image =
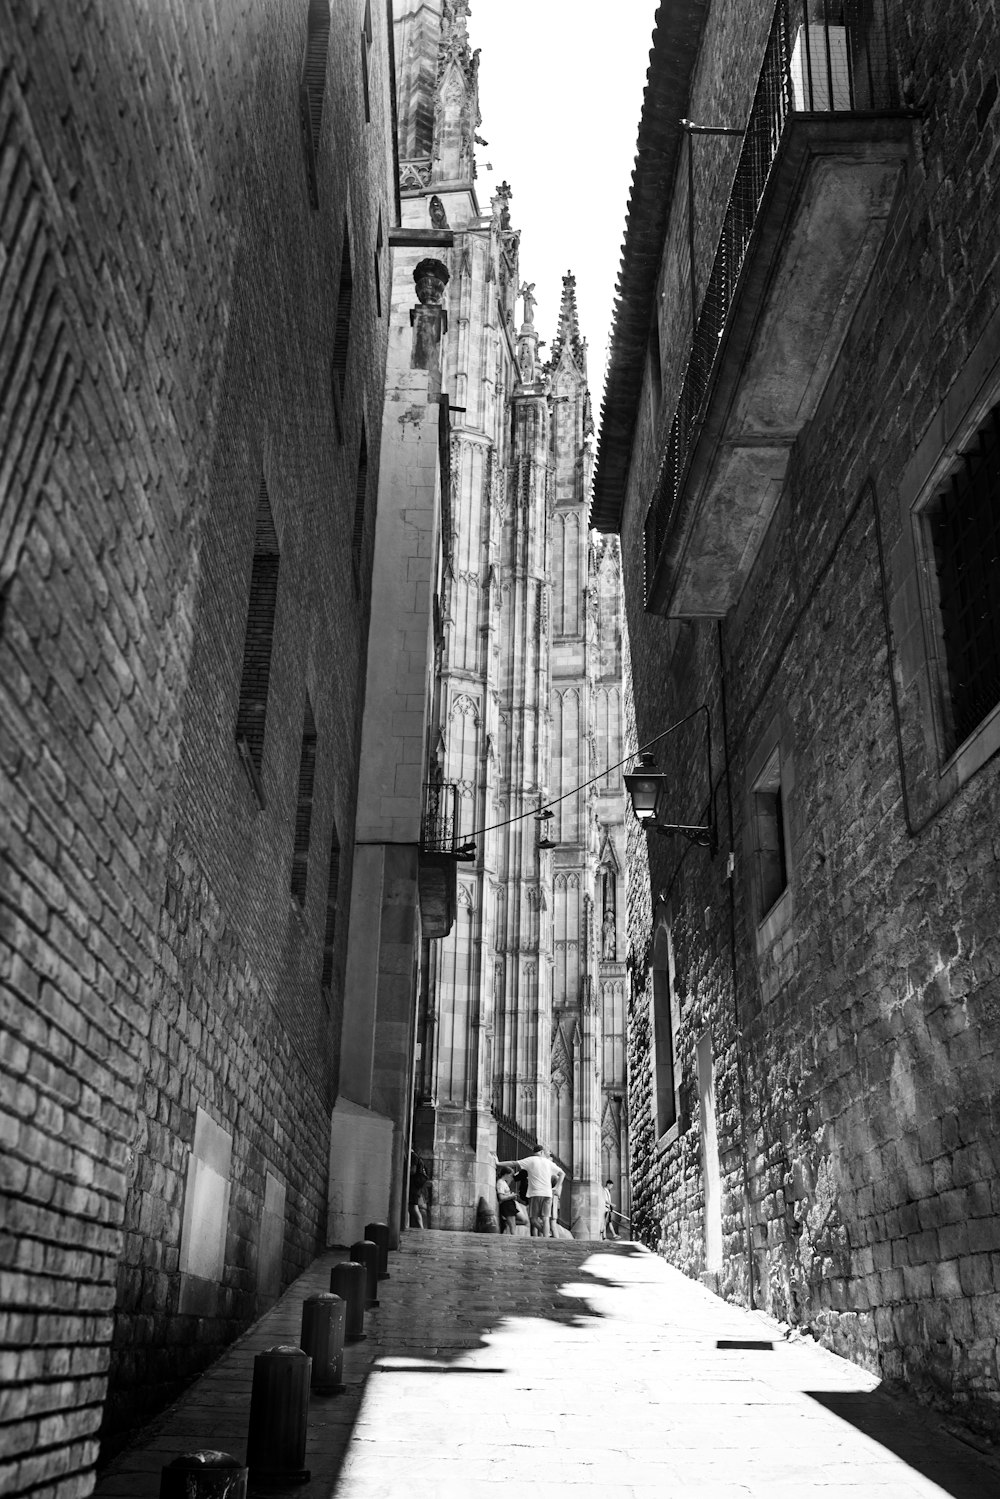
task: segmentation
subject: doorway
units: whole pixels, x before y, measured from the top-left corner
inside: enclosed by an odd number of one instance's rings
[[[721,1183],[715,1105],[714,1064],[710,1031],[706,1030],[697,1041],[697,1051],[701,1155],[704,1192],[704,1239],[705,1269],[712,1273],[718,1273],[722,1267],[722,1248]]]

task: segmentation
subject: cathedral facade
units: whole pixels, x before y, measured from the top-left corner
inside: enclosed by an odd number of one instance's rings
[[[412,1145],[430,1171],[430,1225],[470,1229],[479,1197],[493,1198],[492,1153],[517,1154],[540,1140],[565,1167],[562,1218],[577,1233],[598,1232],[602,1181],[621,1181],[624,1158],[624,968],[620,928],[623,847],[620,769],[601,774],[621,758],[620,572],[617,543],[588,531],[593,435],[585,345],[578,323],[574,277],[564,276],[557,332],[546,356],[534,319],[534,284],[521,280],[520,235],[510,219],[511,189],[502,183],[484,215],[476,196],[474,134],[479,121],[476,56],[469,46],[466,3],[410,0],[396,11],[396,46],[402,222],[411,242],[394,257],[398,285],[427,240],[447,274],[440,382],[449,417],[438,570],[433,589],[435,668],[428,714],[427,795],[433,808],[447,807],[466,857],[458,866],[455,921],[446,937],[424,941],[420,957]]]

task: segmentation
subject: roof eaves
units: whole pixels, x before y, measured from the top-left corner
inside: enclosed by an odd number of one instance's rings
[[[590,522],[598,530],[615,532],[620,529],[639,399],[641,393],[652,306],[669,215],[671,186],[677,169],[683,137],[680,121],[687,115],[690,82],[711,0],[662,0],[656,14],[623,241],[602,410]]]

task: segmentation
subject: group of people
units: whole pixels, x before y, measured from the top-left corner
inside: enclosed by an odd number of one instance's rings
[[[565,1173],[550,1157],[544,1146],[539,1146],[522,1160],[496,1161],[498,1210],[501,1233],[513,1233],[521,1211],[526,1214],[531,1237],[558,1237],[559,1196]],[[527,1205],[525,1209],[516,1189],[514,1171],[523,1174],[526,1180]]]

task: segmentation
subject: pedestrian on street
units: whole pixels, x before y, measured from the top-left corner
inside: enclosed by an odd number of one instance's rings
[[[604,1239],[617,1239],[618,1235],[612,1221],[614,1211],[612,1203],[612,1196],[613,1180],[609,1178],[605,1183],[604,1192]]]
[[[553,1188],[554,1183],[561,1184],[565,1174],[559,1167],[554,1166],[545,1147],[539,1144],[531,1154],[522,1159],[507,1161],[495,1161],[496,1168],[511,1167],[525,1171],[528,1182],[528,1209],[531,1237],[551,1237],[550,1217]]]
[[[509,1168],[504,1167],[497,1170],[496,1187],[501,1234],[513,1234],[516,1220],[517,1200],[511,1184],[512,1173]]]

